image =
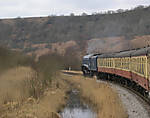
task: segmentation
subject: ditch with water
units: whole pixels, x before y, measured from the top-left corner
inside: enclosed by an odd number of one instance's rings
[[[96,114],[88,105],[83,103],[84,102],[81,102],[79,94],[79,91],[75,89],[74,89],[69,92],[68,93],[69,96],[66,106],[60,114],[61,116],[61,118],[96,118]]]

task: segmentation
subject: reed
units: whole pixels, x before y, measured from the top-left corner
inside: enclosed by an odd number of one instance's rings
[[[118,95],[115,90],[112,89],[109,84],[102,83],[98,83],[97,84],[96,79],[86,78],[82,76],[78,75],[79,76],[72,76],[62,75],[66,77],[63,78],[65,78],[76,86],[81,92],[81,96],[82,100],[93,107],[93,108],[97,113],[98,114],[98,118],[127,118],[128,116],[126,111],[122,104],[122,103]]]

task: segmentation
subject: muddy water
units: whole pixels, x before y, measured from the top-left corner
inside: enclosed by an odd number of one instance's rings
[[[66,106],[62,112],[61,113],[60,112],[61,118],[96,118],[96,113],[92,111],[93,110],[89,108],[88,105],[84,104],[80,101],[79,92],[80,91],[74,90],[73,90],[69,92],[69,98]]]

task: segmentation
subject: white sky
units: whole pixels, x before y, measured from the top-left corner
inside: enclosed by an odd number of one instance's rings
[[[126,9],[130,9],[135,7],[139,5],[146,5],[146,6],[150,5],[150,0],[0,0],[0,18],[6,18],[22,17],[42,16],[55,15],[68,15],[71,13],[77,14],[81,14],[84,12],[90,14],[95,12],[99,12],[109,10]]]

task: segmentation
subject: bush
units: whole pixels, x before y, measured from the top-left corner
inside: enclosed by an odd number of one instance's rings
[[[62,57],[56,54],[48,54],[50,55],[45,55],[40,57],[38,61],[34,63],[32,63],[32,67],[36,72],[36,76],[31,80],[29,80],[29,82],[31,85],[31,92],[35,98],[38,98],[42,93],[43,95],[44,90],[48,87],[50,87],[52,79],[57,73],[58,71],[59,70],[63,68]]]
[[[20,53],[21,52],[12,51],[2,47],[0,47],[0,73],[8,69],[20,66],[28,66],[32,63],[33,59],[33,58]]]

